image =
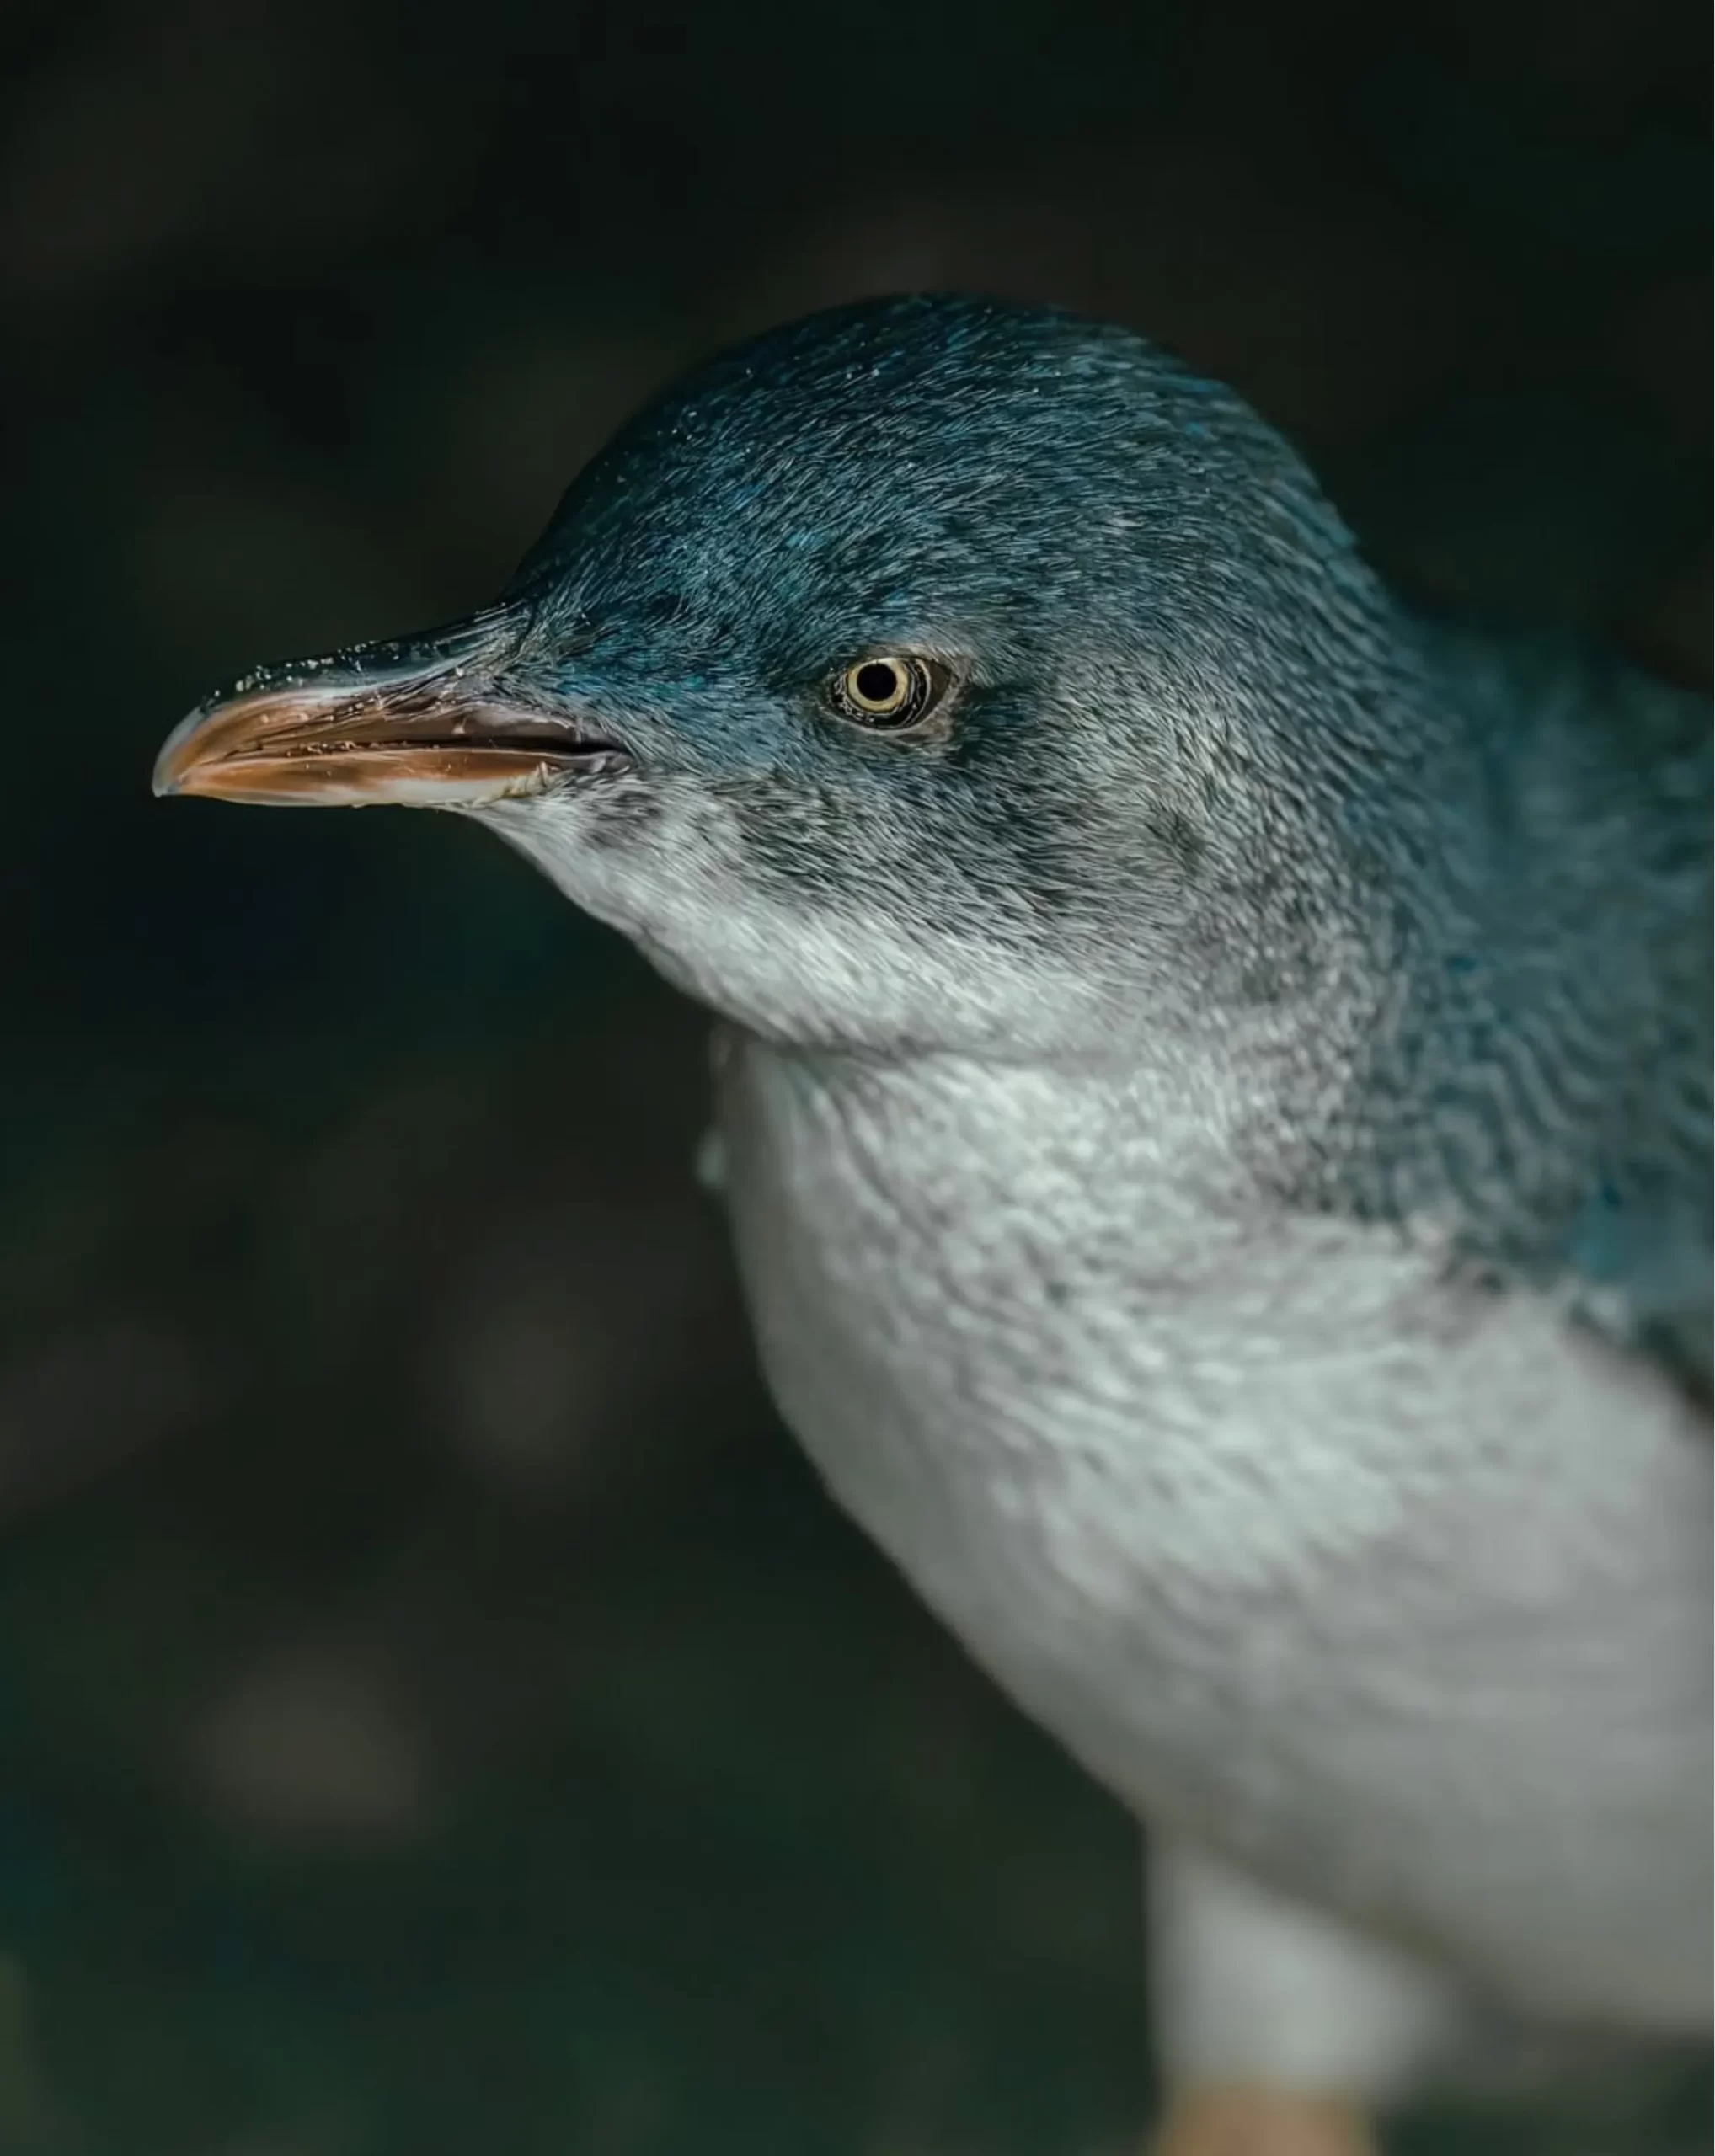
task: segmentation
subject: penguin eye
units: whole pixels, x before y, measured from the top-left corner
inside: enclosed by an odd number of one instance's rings
[[[831,699],[836,709],[847,719],[872,728],[895,731],[911,727],[925,716],[943,695],[947,683],[946,669],[921,658],[890,654],[872,655],[842,670],[830,684]]]

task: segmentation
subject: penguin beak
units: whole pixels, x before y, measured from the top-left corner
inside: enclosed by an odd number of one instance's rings
[[[419,637],[261,669],[197,707],[169,736],[155,763],[155,794],[190,793],[270,806],[408,805],[461,808],[540,792],[564,776],[617,768],[631,760],[622,747],[507,675],[528,624],[516,611],[504,608]]]

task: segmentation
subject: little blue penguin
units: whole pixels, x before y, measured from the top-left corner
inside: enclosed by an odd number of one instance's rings
[[[1706,701],[1592,654],[1424,618],[1380,581],[1294,451],[1238,398],[1124,328],[973,297],[912,295],[820,313],[710,361],[655,398],[580,475],[500,600],[449,628],[257,671],[191,714],[161,752],[157,790],[278,804],[405,803],[452,808],[489,825],[713,1012],[719,1174],[761,1365],[778,1406],[831,1490],[991,1675],[1145,1824],[1153,2033],[1167,2092],[1160,2143],[1181,2156],[1328,2156],[1369,2146],[1376,2116],[1508,2026],[1633,2040],[1698,2036],[1711,2019],[1710,721]]]

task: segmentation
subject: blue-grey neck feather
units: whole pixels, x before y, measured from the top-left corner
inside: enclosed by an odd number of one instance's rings
[[[1424,632],[1418,646],[1470,744],[1465,784],[1445,791],[1434,873],[1416,878],[1413,927],[1440,915],[1440,930],[1399,970],[1400,1007],[1376,1041],[1346,1133],[1328,1148],[1334,1201],[1402,1216],[1445,1207],[1461,1251],[1498,1275],[1561,1282],[1587,1315],[1664,1353],[1706,1390],[1710,1365],[1710,732],[1707,704],[1581,653]],[[1448,904],[1447,862],[1464,863],[1465,885]]]

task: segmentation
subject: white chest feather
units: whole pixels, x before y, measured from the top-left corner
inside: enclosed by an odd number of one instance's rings
[[[1424,1940],[1530,2003],[1667,2025],[1706,2011],[1708,1807],[1708,1454],[1675,1398],[1536,1302],[1450,1289],[1427,1255],[1346,1224],[1244,1211],[1183,1167],[1197,1139],[1111,1091],[1077,1096],[1043,1075],[941,1067],[841,1076],[748,1044],[727,1058],[720,1097],[735,1235],[765,1367],[783,1412],[837,1495],[992,1673],[1101,1777],[1146,1814],[1192,1828],[1291,1887]]]

